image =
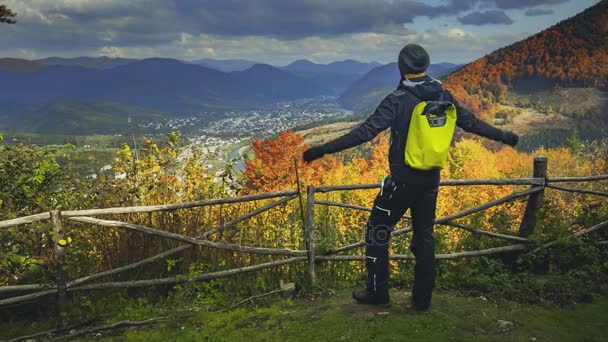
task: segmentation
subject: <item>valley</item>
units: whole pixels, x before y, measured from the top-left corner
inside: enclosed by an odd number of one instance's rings
[[[576,126],[576,121],[573,119],[561,113],[554,112],[546,114],[540,112],[533,108],[522,108],[509,105],[500,104],[501,110],[517,111],[521,114],[516,115],[511,118],[511,122],[497,126],[503,129],[509,130],[519,134],[523,134],[540,131],[548,129],[571,129]]]

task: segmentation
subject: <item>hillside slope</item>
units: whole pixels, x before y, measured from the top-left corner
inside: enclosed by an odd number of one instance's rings
[[[559,23],[524,40],[498,50],[465,66],[445,79],[444,84],[462,104],[476,112],[482,117],[489,120],[502,108],[500,104],[517,104],[523,106],[533,106],[546,112],[561,111],[566,115],[582,120],[589,120],[603,127],[608,127],[608,118],[603,109],[606,104],[599,95],[600,100],[578,109],[566,108],[574,100],[552,95],[561,88],[585,88],[605,91],[608,85],[608,1],[603,1],[573,17]]]

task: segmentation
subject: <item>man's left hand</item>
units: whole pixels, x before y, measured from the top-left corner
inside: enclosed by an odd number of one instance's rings
[[[518,135],[510,131],[503,131],[501,141],[506,144],[510,146],[515,147],[517,144],[519,140],[519,139]]]
[[[306,150],[303,154],[303,158],[305,162],[311,162],[322,157],[325,153],[323,148],[321,147],[323,146],[316,146],[318,147],[313,147]]]

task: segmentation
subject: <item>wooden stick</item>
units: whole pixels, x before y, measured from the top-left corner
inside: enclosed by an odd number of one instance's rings
[[[544,181],[533,178],[516,178],[512,179],[461,179],[445,180],[440,182],[440,186],[457,186],[480,185],[544,185]],[[324,186],[316,188],[316,192],[322,193],[334,191],[349,190],[358,190],[375,189],[380,188],[380,183],[374,183],[372,184],[342,185],[334,186]]]
[[[53,241],[54,241],[54,253],[57,261],[55,273],[57,288],[57,304],[58,310],[62,315],[65,311],[66,295],[66,291],[67,275],[64,269],[65,259],[65,252],[64,247],[59,244],[59,241],[63,239],[63,227],[61,217],[61,212],[54,210],[50,213],[53,224],[53,230],[55,234]]]
[[[70,292],[88,290],[110,289],[136,287],[140,287],[162,285],[171,285],[188,281],[185,277],[176,278],[177,277],[167,278],[145,280],[100,283],[68,287],[67,291]],[[229,270],[206,273],[196,278],[195,281],[202,281],[232,276],[233,275],[286,265],[299,262],[306,261],[308,257],[295,257],[256,265],[237,268]],[[35,299],[44,296],[58,292],[55,289],[45,291],[27,295],[0,300],[0,307],[16,304]]]
[[[115,282],[100,283],[84,285],[76,287],[68,288],[68,292],[86,290],[110,289],[136,287],[140,287],[162,285],[171,285],[190,281],[185,277],[178,278],[174,277],[169,278],[165,278],[146,280],[142,280]],[[202,281],[226,277],[238,274],[255,271],[268,268],[276,267],[299,262],[306,261],[308,257],[293,257],[287,259],[233,269],[229,270],[212,272],[203,274],[194,279],[196,281]]]
[[[315,244],[314,233],[315,225],[314,218],[315,190],[314,186],[308,186],[307,191],[307,220],[305,228],[305,239],[307,252],[308,264],[308,273],[311,284],[314,288],[316,285],[315,255]]]
[[[297,160],[297,159],[294,155],[294,169],[295,171],[297,188],[299,201],[300,213],[302,224],[303,229],[306,229],[306,222],[304,209],[303,204],[303,200],[302,196],[301,185],[299,175]]]
[[[482,230],[480,230],[470,226],[454,222],[447,222],[442,224],[444,225],[462,229],[468,231],[473,232],[471,233],[497,238],[513,241],[530,243],[531,241],[529,239],[520,237],[503,234]]]
[[[343,208],[352,209],[370,212],[372,211],[372,209],[367,207],[362,206],[343,203],[330,201],[316,201],[313,203],[317,205],[332,206],[339,207]]]
[[[370,212],[372,211],[372,209],[367,207],[356,205],[342,203],[330,201],[315,201],[315,204],[327,206],[332,206],[345,208]],[[411,219],[411,216],[407,215],[403,215],[403,218],[407,219]]]
[[[463,211],[459,213],[441,218],[436,220],[435,223],[443,223],[467,216],[472,214],[504,203],[513,201],[519,198],[527,196],[538,192],[543,191],[544,187],[533,187],[531,189],[519,192],[515,192],[511,194],[493,201]]]
[[[441,181],[440,184],[442,186],[457,186],[480,185],[532,185],[541,186],[545,184],[544,179],[530,178],[515,178],[511,179],[454,179]]]
[[[260,214],[273,208],[283,204],[297,197],[297,195],[292,195],[264,206],[246,214],[236,218],[235,219],[213,229],[202,233],[201,238],[206,238],[213,234],[220,232],[240,222]]]
[[[266,293],[251,296],[245,299],[231,305],[229,308],[221,310],[215,311],[213,312],[221,312],[230,310],[235,308],[245,303],[253,300],[254,299],[266,297],[274,294],[279,293],[285,292],[286,291],[282,289],[278,289],[278,290],[271,291]]]
[[[586,229],[584,229],[569,236],[565,238],[565,240],[575,238],[582,237],[580,236],[586,235],[596,230],[607,227],[608,225],[608,221],[605,221]],[[550,247],[558,243],[559,241],[560,240],[556,240],[544,244],[536,248],[531,253],[535,253],[542,249]]]
[[[552,185],[547,185],[547,188],[564,191],[577,193],[588,194],[597,195],[601,196],[608,197],[608,193],[604,192],[597,191],[591,190],[578,189],[574,188],[564,187]]]
[[[523,251],[528,249],[531,247],[526,244],[519,244],[517,245],[513,245],[486,249],[475,251],[469,251],[446,254],[437,254],[435,259],[442,260],[455,259],[480,256],[491,255],[516,251]],[[323,256],[317,256],[315,260],[326,261],[365,261],[365,256],[343,255],[325,255]],[[397,255],[392,255],[388,258],[392,260],[415,260],[414,255],[403,255],[399,254]]]
[[[12,297],[0,300],[0,307],[8,306],[28,301],[52,294],[58,293],[58,289],[52,289],[48,290],[25,295],[14,297]]]
[[[472,214],[489,208],[495,206],[517,199],[542,190],[545,187],[535,187],[528,190],[520,192],[516,192],[496,200],[463,211],[459,213],[441,218],[435,220],[435,224],[443,224]],[[343,252],[365,246],[365,242],[359,242],[341,247],[334,250],[336,253]],[[412,231],[412,226],[391,232],[391,236],[395,236],[401,234]]]
[[[0,286],[0,294],[16,292],[33,291],[44,290],[48,289],[55,288],[55,286],[50,284],[27,284],[25,285],[16,285]]]
[[[222,204],[245,202],[273,198],[297,195],[297,190],[288,190],[284,191],[247,195],[238,197],[206,200],[176,204],[163,205],[145,206],[122,207],[99,209],[78,210],[62,212],[63,217],[92,216],[112,214],[117,214],[140,213],[159,211],[169,211],[173,210],[198,207]]]
[[[597,176],[577,177],[558,177],[548,178],[546,179],[547,183],[562,182],[578,182],[595,181],[604,180],[608,179],[608,175],[595,175]]]
[[[87,335],[101,331],[115,329],[124,327],[135,326],[143,326],[157,323],[162,322],[166,322],[174,320],[174,318],[168,317],[160,317],[139,321],[133,321],[127,320],[105,325],[102,326],[83,329],[67,335],[61,336],[54,338],[49,341],[58,341],[66,339],[73,339],[80,336]]]
[[[69,284],[67,290],[69,292],[84,290],[106,289],[117,288],[138,287],[160,285],[170,285],[187,281],[185,278],[181,278],[178,282],[177,278],[168,278],[149,280],[99,283],[98,284],[82,285],[84,282],[99,278],[99,277],[91,278],[94,276],[89,276],[74,281]],[[276,261],[250,266],[223,271],[212,272],[201,275],[195,280],[200,281],[226,277],[238,274],[295,263],[307,260],[307,257],[294,257],[292,258]],[[40,297],[57,293],[57,289],[52,289],[22,296],[8,298],[0,300],[0,307],[26,302]],[[105,273],[116,274],[111,271]],[[191,245],[184,245],[189,247]]]
[[[105,277],[114,275],[128,271],[137,268],[146,264],[160,260],[188,249],[194,246],[190,244],[182,245],[167,251],[131,264],[116,268],[112,270],[101,272],[93,275],[87,276],[68,282],[67,285],[68,288],[74,287]]]
[[[42,337],[53,334],[56,334],[67,331],[86,325],[88,325],[102,318],[104,315],[99,315],[101,316],[94,317],[81,322],[75,323],[68,326],[62,328],[45,331],[28,335],[17,337],[10,340],[7,342],[16,342],[28,340],[32,340],[39,337]]]
[[[20,225],[33,223],[50,219],[50,212],[45,212],[47,213],[43,213],[22,217],[8,220],[0,221],[0,228],[6,228]]]
[[[538,210],[542,207],[544,199],[544,187],[543,190],[530,195],[526,204],[526,207],[519,227],[518,234],[521,237],[527,237],[532,234],[536,226],[537,216]],[[533,164],[533,176],[544,181],[547,175],[547,158],[543,156],[534,157]]]
[[[376,189],[380,188],[380,183],[375,183],[371,184],[361,184],[349,185],[327,186],[315,187],[315,192],[320,193],[331,192],[331,191],[354,190],[361,190]]]
[[[92,275],[83,277],[70,282],[68,282],[68,287],[74,287],[101,278],[117,274],[134,269],[139,267],[165,258],[194,247],[190,244],[186,244],[177,247],[151,257],[139,261],[134,263],[117,268],[116,269],[102,272]],[[269,209],[288,201],[288,199],[282,199],[263,207],[265,209]],[[238,218],[224,225],[227,227],[235,221],[240,219]],[[197,239],[202,239],[205,233],[196,236]],[[243,219],[248,218],[248,214],[241,217]],[[261,212],[262,208],[260,208],[257,213]]]
[[[437,259],[443,260],[464,258],[491,255],[499,254],[517,251],[523,251],[528,250],[532,247],[528,244],[519,244],[513,245],[491,248],[482,250],[474,251],[466,251],[457,253],[445,254],[438,254]]]
[[[264,248],[244,246],[202,240],[169,232],[124,222],[98,219],[90,217],[72,217],[68,219],[75,221],[94,224],[107,227],[111,227],[124,228],[141,232],[147,234],[184,242],[194,245],[218,249],[257,254],[295,256],[306,255],[306,251],[293,250],[287,249]]]
[[[340,247],[330,252],[337,253],[339,253],[347,251],[365,246],[365,241],[360,241],[362,242],[359,242]],[[408,226],[391,232],[391,237],[392,237],[403,234],[414,230],[411,226]]]

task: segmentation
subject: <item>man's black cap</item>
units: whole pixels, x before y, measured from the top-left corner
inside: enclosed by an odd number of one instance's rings
[[[400,52],[398,59],[398,64],[400,72],[402,76],[406,74],[415,74],[425,72],[428,67],[430,63],[430,58],[428,54],[425,49],[421,46],[416,44],[409,44],[404,46]]]

